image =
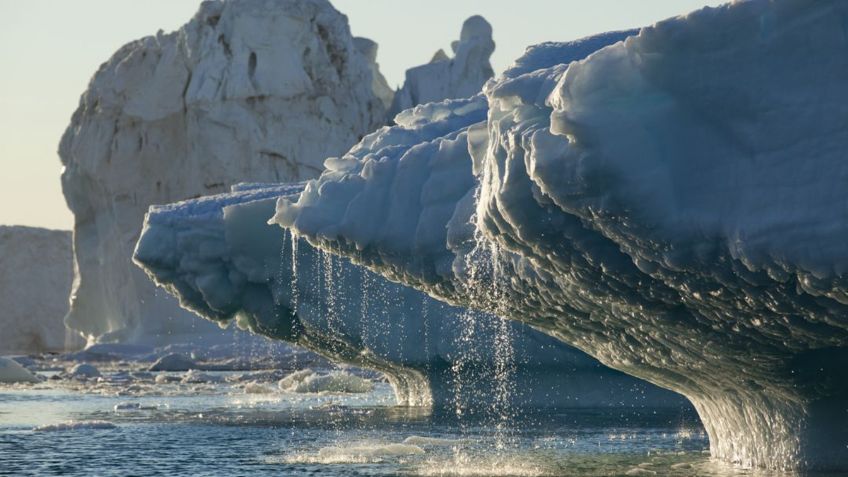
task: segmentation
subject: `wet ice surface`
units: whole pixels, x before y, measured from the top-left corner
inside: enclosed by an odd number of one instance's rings
[[[105,363],[98,365],[99,378],[72,378],[57,369],[38,372],[46,380],[38,384],[1,385],[0,390],[0,475],[325,475],[329,476],[450,475],[590,475],[749,475],[711,464],[707,455],[708,441],[695,416],[668,410],[599,409],[563,410],[552,413],[523,412],[513,423],[466,417],[458,423],[454,415],[434,416],[418,409],[393,407],[394,396],[390,386],[377,377],[358,376],[374,384],[369,392],[292,392],[279,384],[291,371],[228,371],[146,372],[141,364]],[[315,376],[348,371],[315,369]]]

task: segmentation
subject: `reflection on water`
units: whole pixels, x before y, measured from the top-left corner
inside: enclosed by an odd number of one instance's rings
[[[523,413],[520,422],[503,422],[499,415],[496,427],[486,418],[465,417],[460,427],[452,410],[434,414],[422,409],[391,406],[393,395],[388,385],[378,380],[370,393],[286,393],[269,382],[256,384],[256,376],[241,377],[228,373],[208,373],[204,381],[178,379],[179,372],[173,377],[142,376],[137,379],[112,379],[108,374],[100,381],[80,382],[53,380],[41,384],[0,387],[0,475],[208,475],[445,476],[587,476],[632,475],[708,476],[765,475],[710,463],[707,453],[708,441],[696,417],[685,412],[656,409],[578,409]],[[511,438],[506,449],[503,445],[504,424]],[[39,426],[49,426],[49,432],[32,431]]]

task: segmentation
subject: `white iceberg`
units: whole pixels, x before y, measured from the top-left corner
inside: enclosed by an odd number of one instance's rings
[[[10,358],[0,356],[0,383],[35,383],[40,382],[37,376],[14,360]]]
[[[100,377],[101,375],[100,371],[94,366],[90,364],[84,363],[79,363],[74,366],[68,373],[71,378],[78,379],[91,379]]]
[[[373,391],[373,383],[368,379],[343,371],[333,371],[325,373],[319,373],[306,369],[292,373],[279,381],[278,386],[283,391],[298,393],[367,393]]]
[[[582,60],[536,71],[519,68],[485,87],[488,121],[470,126],[447,123],[460,112],[452,102],[415,109],[393,129],[369,135],[296,198],[279,200],[276,221],[317,246],[446,300],[525,322],[587,352],[607,365],[684,394],[694,403],[709,434],[712,456],[747,467],[848,470],[848,379],[848,255],[844,241],[848,220],[843,196],[848,170],[841,165],[848,144],[847,59],[844,23],[848,10],[846,2],[752,0],[706,9],[664,21]]]
[[[355,44],[346,19],[325,0],[246,0],[235,2],[204,1],[195,16],[176,32],[152,35],[122,46],[94,75],[62,139],[59,150],[64,168],[62,179],[64,194],[75,219],[74,240],[76,275],[67,325],[90,341],[147,343],[178,342],[205,334],[220,338],[223,332],[179,308],[172,297],[160,293],[130,261],[148,206],[227,190],[233,183],[255,180],[291,181],[317,177],[326,157],[343,153],[364,135],[385,123],[385,106],[372,89],[373,58],[366,58]]]

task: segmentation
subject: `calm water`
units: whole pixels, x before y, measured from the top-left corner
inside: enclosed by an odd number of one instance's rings
[[[681,475],[748,475],[710,463],[705,453],[709,443],[695,416],[678,411],[586,409],[541,413],[524,412],[515,422],[438,415],[390,406],[394,399],[388,384],[377,382],[372,392],[356,394],[301,394],[278,391],[271,378],[252,393],[245,393],[245,382],[262,380],[229,373],[208,373],[191,383],[155,381],[155,376],[116,373],[95,382],[82,383],[57,379],[37,385],[0,387],[0,475],[97,475],[360,476],[421,475]],[[74,427],[44,431],[37,427],[66,421],[81,423],[101,421],[113,424],[113,429]],[[183,373],[169,373],[175,381]]]

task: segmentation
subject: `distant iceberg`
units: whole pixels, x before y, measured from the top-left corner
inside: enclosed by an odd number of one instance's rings
[[[82,345],[82,339],[67,339],[63,319],[68,311],[68,300],[73,278],[72,240],[70,231],[54,230],[21,226],[0,226],[0,311],[0,354],[54,352],[69,350]]]
[[[495,76],[489,60],[495,48],[492,26],[481,16],[475,15],[465,20],[462,26],[459,40],[452,42],[451,46],[454,56],[450,58],[442,49],[438,50],[429,63],[411,68],[406,71],[404,84],[394,95],[388,114],[390,122],[397,114],[414,106],[443,100],[469,97],[478,93],[487,80]]]
[[[380,89],[374,43],[352,38],[346,17],[325,0],[244,0],[203,2],[192,19],[175,32],[154,34],[124,45],[95,72],[62,139],[58,152],[64,166],[62,177],[63,192],[74,217],[75,280],[67,326],[91,342],[162,344],[206,337],[206,342],[233,338],[181,309],[171,296],[156,293],[154,285],[130,262],[148,206],[228,191],[234,183],[260,180],[295,181],[318,177],[325,157],[345,152],[363,136],[386,123],[385,89]]]

